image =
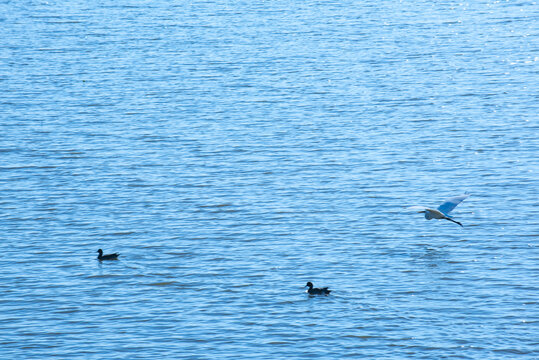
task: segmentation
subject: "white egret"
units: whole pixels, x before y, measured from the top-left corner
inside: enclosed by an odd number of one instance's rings
[[[463,226],[459,221],[453,220],[449,214],[452,210],[469,196],[468,194],[458,196],[448,199],[443,203],[436,209],[433,209],[421,206],[412,206],[407,209],[414,210],[421,210],[417,213],[424,213],[427,220],[433,219],[443,219],[448,220],[457,224]]]

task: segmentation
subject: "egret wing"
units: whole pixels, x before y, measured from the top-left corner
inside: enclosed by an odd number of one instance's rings
[[[447,215],[449,213],[459,204],[469,196],[470,195],[466,194],[458,196],[448,199],[438,207],[438,210],[443,213]]]

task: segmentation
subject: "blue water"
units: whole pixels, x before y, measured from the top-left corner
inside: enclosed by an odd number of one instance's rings
[[[433,2],[429,1],[122,1],[3,1],[0,5],[0,275],[0,354],[3,359],[313,359],[365,358],[370,359],[539,359],[539,200],[538,82],[539,78],[539,8],[534,1]],[[472,195],[451,213],[463,226],[405,211],[408,205],[438,206],[444,199],[467,192]],[[303,287],[308,280],[334,290],[329,297],[308,297]],[[121,253],[119,262],[97,262],[97,249]]]

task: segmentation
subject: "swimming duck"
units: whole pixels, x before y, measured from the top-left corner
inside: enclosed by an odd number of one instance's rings
[[[102,249],[98,249],[98,255],[97,259],[101,261],[104,260],[117,260],[117,259],[120,254],[116,253],[103,255],[103,251]]]
[[[311,282],[307,282],[306,287],[308,287],[310,288],[306,291],[310,294],[308,295],[327,295],[332,291],[327,288],[328,287],[320,288],[313,288],[313,284]]]

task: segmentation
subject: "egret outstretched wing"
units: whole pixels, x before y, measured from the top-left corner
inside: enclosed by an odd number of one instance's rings
[[[438,210],[443,213],[447,215],[448,214],[458,205],[470,195],[466,194],[458,196],[448,199],[438,207]]]

